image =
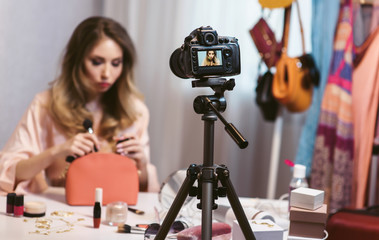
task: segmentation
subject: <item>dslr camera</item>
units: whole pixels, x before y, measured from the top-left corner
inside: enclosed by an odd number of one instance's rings
[[[212,27],[208,26],[198,28],[191,32],[191,34],[184,39],[184,44],[173,52],[170,58],[170,67],[172,72],[177,76],[184,79],[191,78],[204,78],[236,75],[240,73],[240,54],[238,40],[234,37],[218,36],[217,31],[212,29]]]

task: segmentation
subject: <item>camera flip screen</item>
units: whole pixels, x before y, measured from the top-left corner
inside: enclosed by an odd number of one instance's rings
[[[197,52],[198,56],[198,59],[199,67],[222,66],[222,51],[220,50],[206,50],[202,51],[202,50]]]

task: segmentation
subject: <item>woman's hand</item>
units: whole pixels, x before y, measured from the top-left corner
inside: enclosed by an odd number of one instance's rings
[[[99,142],[97,138],[94,134],[86,133],[80,133],[67,140],[65,143],[58,145],[52,147],[39,154],[34,156],[29,159],[18,162],[16,166],[16,184],[21,181],[31,179],[43,170],[48,168],[58,160],[64,159],[68,156],[76,156],[78,157],[83,156],[93,151],[95,145],[99,149]],[[60,161],[64,163],[66,162]]]
[[[136,163],[137,168],[141,170],[146,164],[147,162],[147,158],[145,153],[144,148],[140,140],[134,135],[125,135],[121,137],[116,137],[113,139],[117,142],[116,145],[116,152],[124,156],[126,156],[134,160]]]
[[[116,145],[116,152],[124,156],[126,156],[135,161],[138,172],[139,177],[140,191],[148,191],[148,185],[147,162],[147,157],[144,150],[144,147],[139,139],[135,135],[129,134],[130,135],[125,135],[121,137],[116,137],[113,139],[117,142]]]
[[[80,157],[95,151],[95,148],[99,150],[99,141],[96,136],[96,135],[88,133],[79,133],[74,136],[61,145],[61,149],[62,153],[66,156],[73,156]]]

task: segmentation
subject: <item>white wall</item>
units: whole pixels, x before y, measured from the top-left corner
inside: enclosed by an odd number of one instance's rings
[[[200,116],[193,111],[193,101],[197,95],[214,94],[210,88],[191,88],[191,79],[180,79],[173,74],[169,67],[169,58],[173,51],[181,45],[188,34],[197,27],[211,25],[220,35],[238,37],[241,53],[241,74],[234,76],[236,83],[234,90],[225,92],[228,107],[223,115],[228,121],[233,123],[249,142],[249,147],[241,150],[227,134],[221,121],[215,122],[215,132],[214,163],[219,164],[226,164],[230,170],[232,181],[239,196],[254,196],[265,197],[270,166],[271,147],[274,124],[264,120],[255,101],[255,89],[257,81],[259,56],[250,35],[249,31],[261,16],[261,8],[257,0],[130,0],[104,0],[104,14],[116,19],[125,25],[136,45],[139,61],[136,68],[137,84],[145,95],[151,115],[150,131],[152,160],[158,167],[161,180],[174,170],[187,167],[192,163],[199,164],[203,163],[203,123]],[[304,120],[303,114],[290,114],[284,112],[283,138],[279,161],[277,197],[287,192],[291,173],[290,168],[283,163],[284,158],[294,159],[301,128]],[[290,55],[294,56],[301,53],[297,14],[295,7],[292,12],[294,20],[291,29]],[[311,1],[300,1],[308,51],[310,48],[310,37]],[[268,21],[280,40],[283,26],[283,9],[278,9],[272,12]]]
[[[78,23],[88,16],[101,14],[102,0],[62,0],[58,1],[44,0],[0,0],[0,7],[0,110],[1,114],[0,121],[0,149],[2,148],[14,129],[18,121],[36,93],[47,88],[49,82],[53,80],[58,72],[59,61],[65,46],[72,32]]]
[[[136,44],[139,60],[136,73],[138,86],[146,96],[146,101],[151,113],[150,135],[152,148],[152,161],[157,167],[161,181],[170,173],[180,168],[186,168],[192,163],[200,164],[202,160],[203,123],[200,115],[195,114],[192,107],[193,100],[197,95],[214,93],[207,89],[191,89],[191,80],[177,79],[169,70],[168,59],[173,50],[181,45],[184,39],[193,29],[202,25],[211,24],[221,35],[236,36],[240,41],[242,65],[242,75],[235,76],[237,85],[233,91],[225,93],[228,104],[224,117],[235,125],[249,141],[249,147],[243,150],[239,149],[226,133],[221,122],[216,121],[215,146],[215,163],[227,165],[231,172],[232,181],[239,195],[244,196],[265,197],[268,178],[273,129],[273,123],[265,122],[255,103],[255,90],[257,73],[258,55],[248,32],[261,15],[259,4],[256,0],[221,1],[228,6],[214,9],[206,6],[221,4],[217,1],[154,0],[0,0],[0,149],[3,147],[24,111],[36,93],[47,88],[49,83],[57,75],[61,54],[74,28],[87,16],[104,14],[117,20],[125,25]],[[277,196],[286,193],[291,172],[282,160],[286,158],[294,159],[301,127],[304,119],[302,115],[284,113],[283,138],[278,176]],[[269,23],[281,37],[281,14],[272,13]],[[309,33],[310,29],[310,15],[304,14],[303,18],[307,41],[307,49],[310,49]],[[299,40],[291,42],[290,50],[298,53]],[[302,1],[303,8],[303,12],[310,13],[310,1]],[[216,24],[214,18],[207,16],[210,8],[220,21]],[[155,61],[145,62],[147,56]],[[173,24],[176,28],[167,28],[168,24]],[[232,18],[228,11],[238,17]],[[292,31],[298,32],[296,24]],[[163,100],[160,95],[168,95]],[[151,55],[154,50],[159,54]]]

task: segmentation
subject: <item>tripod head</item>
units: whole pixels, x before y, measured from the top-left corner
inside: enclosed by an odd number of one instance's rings
[[[212,103],[212,104],[216,109],[217,111],[222,112],[226,109],[226,101],[224,97],[224,92],[227,90],[232,91],[235,85],[234,79],[228,80],[224,78],[204,78],[192,81],[192,88],[199,87],[211,87],[215,91],[215,95],[198,96],[194,101],[194,109],[196,113],[201,114],[205,114],[214,110],[207,106],[207,102],[203,98],[208,98]]]
[[[248,147],[248,142],[235,127],[232,123],[228,123],[223,117],[220,113],[226,109],[226,101],[224,97],[224,92],[227,90],[231,91],[234,87],[235,83],[234,79],[228,80],[224,78],[202,78],[204,79],[196,80],[192,81],[192,87],[211,87],[215,91],[215,95],[202,95],[195,98],[193,106],[196,113],[200,114],[204,114],[203,120],[215,121],[217,118],[213,116],[215,113],[225,126],[225,129],[228,133],[241,149]]]

